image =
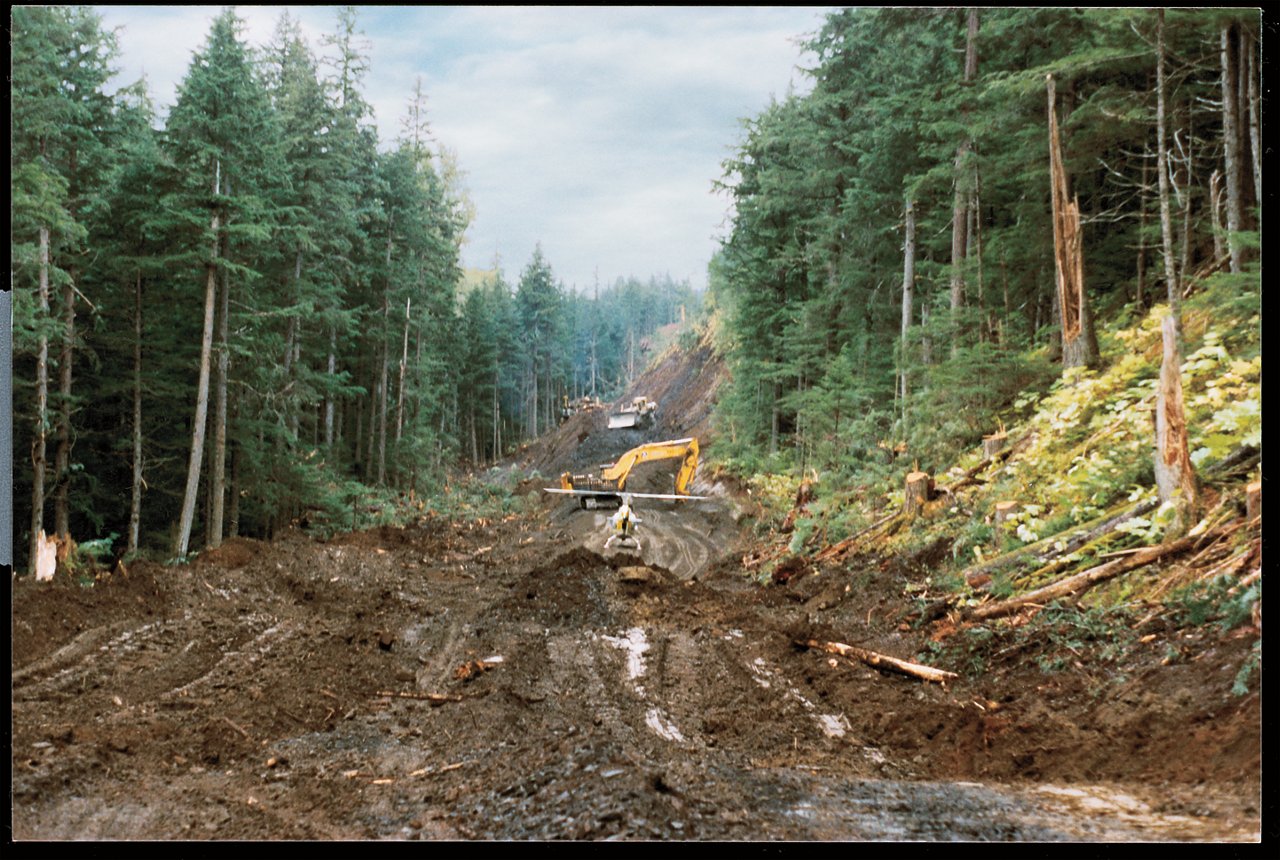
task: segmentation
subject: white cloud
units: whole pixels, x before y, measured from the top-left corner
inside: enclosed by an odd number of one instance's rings
[[[798,38],[819,28],[823,12],[817,7],[376,7],[360,7],[357,20],[372,50],[364,94],[376,112],[380,136],[389,146],[395,139],[416,78],[422,77],[434,137],[455,152],[477,211],[464,262],[483,268],[499,253],[509,278],[517,278],[539,241],[558,276],[569,285],[590,286],[598,269],[601,282],[667,272],[701,286],[727,204],[709,190],[741,132],[738,120],[756,113],[803,79],[794,69],[802,61]],[[202,45],[219,7],[103,7],[96,7],[109,26],[121,25],[123,80],[132,81],[145,69],[158,104],[170,107],[193,52]],[[288,7],[315,52],[322,52],[322,36],[335,28],[336,7]],[[247,41],[259,47],[270,40],[284,6],[239,6]]]

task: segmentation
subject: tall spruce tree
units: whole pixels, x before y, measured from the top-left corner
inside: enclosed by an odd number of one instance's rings
[[[16,7],[12,19],[13,46],[11,162],[14,228],[12,250],[14,281],[19,297],[14,309],[14,330],[19,363],[30,353],[34,358],[34,404],[28,408],[20,386],[18,413],[27,417],[19,427],[31,427],[32,476],[30,553],[33,564],[36,540],[43,529],[50,429],[56,443],[54,474],[55,530],[64,537],[69,531],[72,474],[73,356],[80,342],[75,319],[81,291],[77,285],[90,254],[88,226],[99,213],[103,178],[110,165],[109,130],[112,106],[102,87],[113,72],[109,65],[116,46],[112,35],[102,30],[98,16],[86,7]],[[50,391],[50,350],[56,339],[57,393]]]
[[[231,9],[217,16],[204,47],[196,53],[168,121],[166,130],[178,189],[174,202],[185,216],[182,244],[184,260],[200,261],[204,270],[203,320],[190,454],[174,553],[181,557],[188,551],[205,448],[219,283],[223,292],[219,360],[218,423],[215,429],[214,467],[210,477],[208,542],[216,546],[222,535],[227,370],[226,359],[231,345],[225,341],[230,288],[252,285],[258,277],[266,243],[278,215],[274,191],[288,180],[281,166],[279,133],[265,88],[255,70],[249,50],[238,35],[239,21]]]

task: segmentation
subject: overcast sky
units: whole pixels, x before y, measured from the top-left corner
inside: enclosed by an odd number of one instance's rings
[[[464,266],[489,269],[496,257],[510,281],[517,279],[539,242],[558,279],[581,290],[628,276],[670,275],[700,288],[706,285],[706,265],[724,231],[728,201],[711,187],[742,135],[740,120],[756,115],[774,98],[808,89],[800,40],[820,28],[827,7],[374,7],[360,7],[358,20],[367,42],[370,70],[364,84],[384,145],[396,139],[415,80],[421,77],[434,138],[455,153],[476,212],[464,251]],[[176,99],[176,89],[222,6],[97,6],[107,28],[119,27],[121,84],[146,76],[156,107],[165,113]],[[287,6],[316,54],[324,53],[321,38],[335,29],[336,6]],[[239,6],[246,40],[256,48],[269,42],[284,6]]]

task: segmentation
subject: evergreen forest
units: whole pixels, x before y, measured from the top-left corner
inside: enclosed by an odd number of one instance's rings
[[[488,465],[558,422],[563,398],[618,396],[641,369],[647,338],[699,300],[688,284],[663,276],[596,284],[590,295],[566,288],[538,248],[511,283],[499,268],[465,280],[460,260],[469,210],[446,153],[432,143],[421,84],[405,83],[410,96],[397,140],[379,140],[362,86],[372,62],[355,7],[342,7],[319,59],[286,11],[269,45],[251,49],[233,9],[218,16],[181,83],[176,103],[161,123],[141,81],[108,93],[119,48],[90,7],[30,6],[13,8],[11,193],[14,365],[15,563],[24,569],[40,532],[67,537],[100,552],[178,557],[237,535],[268,538],[299,517],[351,528],[394,506],[440,492],[458,465]]]
[[[832,13],[807,45],[815,57],[812,91],[778,100],[745,123],[744,138],[720,179],[738,214],[710,271],[710,299],[723,317],[722,334],[732,378],[720,400],[718,453],[732,470],[755,475],[821,476],[837,497],[819,519],[841,535],[857,529],[847,510],[886,495],[902,501],[904,472],[940,475],[991,438],[1054,407],[1060,414],[1033,432],[1039,469],[1019,482],[1023,501],[1080,523],[1133,494],[1157,494],[1167,535],[1190,527],[1198,508],[1198,474],[1242,449],[1260,450],[1261,17],[1256,9],[857,8]]]
[[[1110,404],[1150,425],[1129,441],[1144,465],[1110,481],[1091,503],[1098,510],[1135,486],[1155,486],[1177,521],[1188,521],[1196,502],[1196,469],[1228,456],[1223,438],[1260,437],[1261,18],[1257,9],[851,8],[833,12],[808,40],[810,84],[748,119],[714,183],[735,210],[711,265],[706,296],[668,278],[626,278],[587,293],[566,289],[537,248],[512,283],[499,271],[464,280],[460,259],[469,205],[431,137],[420,85],[413,92],[397,141],[379,141],[361,83],[371,64],[353,7],[341,9],[321,62],[286,13],[264,49],[247,46],[232,10],[218,16],[161,125],[141,83],[108,94],[116,43],[87,6],[13,9],[11,190],[14,365],[15,535],[65,534],[125,551],[178,557],[236,535],[267,537],[304,515],[353,526],[378,506],[441,493],[456,467],[489,465],[557,423],[563,397],[621,395],[642,367],[640,342],[691,310],[732,371],[717,408],[713,461],[744,475],[834,473],[847,486],[896,476],[904,459],[923,471],[943,470],[1002,425],[1029,416],[1045,393],[1085,384],[1121,362],[1141,386]],[[1178,369],[1192,360],[1234,373],[1232,395],[1187,417]],[[1118,333],[1145,328],[1150,337],[1138,348]],[[14,547],[21,568],[32,543]]]

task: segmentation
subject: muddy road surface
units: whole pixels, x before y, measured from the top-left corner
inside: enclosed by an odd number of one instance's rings
[[[322,541],[297,533],[269,545],[237,539],[185,566],[139,565],[89,586],[61,573],[53,583],[13,582],[12,833],[19,840],[108,839],[792,840],[1253,841],[1261,836],[1257,697],[1231,698],[1225,690],[1250,643],[1224,637],[1186,644],[1204,657],[1162,667],[1157,647],[1118,678],[1084,669],[1045,673],[1014,655],[943,688],[795,647],[795,639],[816,634],[912,660],[924,640],[893,616],[901,585],[883,568],[814,571],[786,585],[758,585],[742,571],[738,527],[720,500],[643,508],[639,550],[603,550],[605,516],[557,498],[505,521],[459,524],[429,517],[406,529],[385,528]]]

